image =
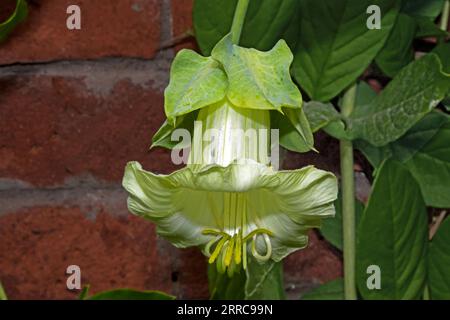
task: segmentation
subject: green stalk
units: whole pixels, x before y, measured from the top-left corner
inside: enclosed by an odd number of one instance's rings
[[[446,0],[444,4],[440,22],[440,29],[446,31],[447,31],[448,26],[448,22],[450,11],[450,0]],[[445,41],[445,37],[441,37],[439,40],[439,43],[443,43]]]
[[[355,195],[353,163],[353,148],[352,141],[346,140],[340,140],[341,183],[342,187],[342,203],[343,225],[343,245],[344,267],[344,295],[346,300],[357,300],[355,269],[355,246],[356,242],[355,233]],[[356,84],[353,84],[344,94],[341,113],[344,118],[350,116],[354,108],[356,96]]]
[[[239,44],[239,42],[242,30],[244,23],[247,10],[249,2],[249,0],[238,0],[237,6],[235,12],[231,29],[231,33],[232,41],[235,44]]]

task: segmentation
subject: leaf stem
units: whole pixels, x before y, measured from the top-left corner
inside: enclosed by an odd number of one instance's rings
[[[237,6],[235,12],[231,28],[231,32],[232,42],[235,44],[239,44],[239,42],[242,31],[249,2],[249,0],[238,0]]]
[[[342,187],[342,202],[343,224],[343,245],[344,267],[344,294],[346,300],[357,300],[355,269],[355,249],[356,245],[355,230],[355,197],[354,174],[353,168],[354,164],[353,155],[353,146],[352,141],[342,139],[340,142],[341,181]],[[356,84],[354,84],[344,92],[341,113],[343,117],[348,117],[352,112],[355,104],[356,96]]]

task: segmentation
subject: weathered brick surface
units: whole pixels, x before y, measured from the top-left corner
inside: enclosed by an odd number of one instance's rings
[[[160,27],[160,0],[125,0],[115,1],[93,0],[35,0],[30,3],[30,11],[28,19],[17,29],[7,42],[0,47],[0,64],[9,64],[19,62],[29,62],[74,59],[91,59],[108,56],[122,56],[152,58],[159,47]],[[67,7],[73,4],[79,5],[81,10],[81,30],[68,30],[66,26],[67,14]]]
[[[77,297],[80,292],[67,290],[66,285],[67,276],[65,272],[67,267],[72,264],[80,266],[83,285],[90,284],[92,293],[122,287],[151,290],[160,290],[176,295],[180,298],[207,298],[206,262],[197,250],[179,250],[169,253],[157,249],[161,241],[156,238],[153,225],[140,218],[129,215],[118,215],[114,212],[100,212],[94,220],[87,219],[81,209],[76,207],[38,207],[5,215],[0,217],[0,278],[10,299],[72,299]]]
[[[198,48],[194,37],[185,35],[189,32],[193,32],[192,21],[193,0],[171,0],[172,22],[172,28],[173,38],[180,40],[179,44],[175,47],[176,51],[185,48],[197,50]]]
[[[287,295],[291,299],[299,299],[305,293],[322,284],[342,276],[342,256],[340,252],[329,244],[326,240],[322,239],[318,231],[310,231],[309,244],[307,248],[297,251],[289,256],[284,260],[285,282]]]
[[[151,74],[141,79],[138,74],[131,81],[128,77],[113,79],[114,71],[101,75],[97,75],[90,79],[88,73],[70,76],[65,73],[14,75],[0,78],[0,177],[20,180],[39,186],[54,186],[62,183],[68,178],[89,174],[102,180],[119,182],[122,178],[125,164],[131,160],[139,160],[147,169],[159,172],[173,170],[169,152],[159,149],[148,151],[152,136],[164,120],[162,89],[154,87],[154,81]]]

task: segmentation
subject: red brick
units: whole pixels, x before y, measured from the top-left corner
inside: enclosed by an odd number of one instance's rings
[[[159,46],[160,30],[160,0],[130,0],[110,1],[106,4],[104,0],[36,0],[30,3],[30,12],[27,21],[18,27],[6,43],[0,47],[0,64],[9,64],[17,62],[29,62],[71,59],[91,59],[108,56],[124,56],[149,58],[153,57]],[[81,30],[68,30],[66,26],[67,12],[67,6],[77,4],[81,9]]]
[[[193,27],[192,15],[193,7],[193,0],[171,0],[172,18],[172,31],[174,39],[183,39],[175,48],[177,51],[183,48],[198,50],[198,48],[194,37],[185,37],[186,33],[190,30],[192,33]]]
[[[67,275],[65,273],[67,266],[74,264],[81,267],[82,285],[91,284],[91,293],[123,287],[145,290],[159,290],[176,295],[180,298],[207,298],[206,267],[204,259],[196,249],[187,250],[181,255],[166,254],[158,250],[154,227],[151,223],[135,216],[113,216],[105,212],[100,213],[95,220],[88,220],[79,208],[44,207],[30,209],[0,217],[0,278],[10,299],[72,299],[77,297],[79,292],[66,290]],[[172,278],[175,271],[178,275],[178,279]],[[171,269],[178,264],[182,269]],[[188,275],[197,273],[195,277]],[[206,272],[200,272],[202,267]]]
[[[320,238],[315,230],[310,233],[309,245],[304,249],[296,252],[288,256],[284,261],[284,269],[285,281],[288,285],[288,294],[291,295],[291,298],[298,299],[300,295],[319,285],[335,279],[342,276],[343,272],[342,267],[342,260],[341,253],[330,245],[326,240]]]
[[[38,186],[53,186],[63,183],[65,179],[81,175],[90,174],[105,181],[120,182],[127,162],[133,160],[140,161],[146,169],[158,172],[169,172],[175,169],[170,160],[170,152],[159,148],[148,152],[152,135],[164,121],[163,98],[161,89],[151,89],[151,83],[135,84],[130,80],[126,79],[119,80],[110,91],[97,93],[98,84],[91,88],[83,76],[71,78],[59,76],[39,75],[41,76],[16,76],[1,78],[0,111],[0,177],[5,178],[19,179]]]

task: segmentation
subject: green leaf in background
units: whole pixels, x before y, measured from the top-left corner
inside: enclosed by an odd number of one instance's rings
[[[226,75],[220,67],[219,63],[210,57],[203,57],[191,50],[184,49],[178,53],[173,62],[170,73],[170,82],[165,91],[165,112],[169,122],[172,126],[176,127],[176,117],[187,114],[198,109],[212,104],[222,100],[225,96],[228,83]]]
[[[295,79],[308,94],[312,100],[327,101],[336,96],[344,89],[357,79],[369,65],[383,46],[394,24],[399,8],[399,1],[391,0],[354,0],[340,1],[318,0],[303,0],[300,7],[301,17],[300,40],[297,46],[293,70]],[[366,21],[369,16],[366,11],[370,5],[378,5],[381,10],[381,29],[371,30],[367,28]]]
[[[383,147],[375,147],[366,142],[358,140],[356,143],[357,148],[361,150],[375,168],[379,167],[384,160],[392,157],[405,164],[418,183],[420,187],[425,201],[428,206],[446,208],[450,207],[450,117],[442,112],[435,111],[428,114],[399,139]]]
[[[333,218],[324,219],[320,228],[320,232],[328,242],[329,242],[335,247],[341,250],[343,249],[343,241],[342,236],[343,232],[342,209],[342,202],[341,193],[339,193],[338,198],[335,202],[335,211],[336,209],[335,217]],[[355,225],[358,226],[361,217],[364,210],[364,205],[359,201],[355,199]],[[358,232],[358,228],[356,234],[356,236]]]
[[[315,101],[311,101],[304,104],[303,108],[310,125],[312,132],[315,132],[328,125],[330,122],[335,121],[340,119],[340,115],[338,111],[334,107],[331,103],[324,103]]]
[[[17,0],[16,3],[16,8],[13,14],[5,21],[0,21],[0,43],[3,42],[19,23],[21,23],[26,18],[28,13],[28,9],[27,2],[24,0]]]
[[[3,300],[7,300],[7,296],[5,292],[1,283],[0,284],[0,301]]]
[[[450,219],[448,216],[442,223],[432,240],[429,250],[429,270],[428,285],[430,290],[431,298],[434,300],[450,300],[450,226]]]
[[[414,52],[412,46],[413,41],[416,34],[417,26],[415,19],[405,14],[401,13],[398,16],[392,31],[384,46],[378,54],[375,61],[379,68],[388,76],[392,78],[405,66],[414,60]]]
[[[89,297],[87,295],[90,287],[85,287],[80,295],[80,299],[85,300],[174,300],[175,297],[164,293],[159,291],[141,291],[129,289],[119,289],[108,291],[101,292]]]
[[[442,66],[438,57],[436,54],[428,54],[404,68],[370,104],[356,108],[350,119],[350,133],[353,138],[361,138],[376,146],[383,146],[395,140],[401,136],[427,113],[433,109],[446,95],[450,87],[450,74],[445,74],[441,72]]]
[[[334,107],[330,104],[322,106],[322,116],[326,117],[326,122],[325,119],[320,120],[320,115],[315,115],[311,108],[306,108],[307,116],[309,120],[313,122],[313,126],[314,130],[319,129],[317,126],[318,122],[321,121],[320,127],[329,135],[337,139],[352,140],[352,136],[346,131],[346,125],[342,119],[339,113],[335,110],[333,111]],[[362,107],[370,103],[377,95],[375,91],[365,82],[359,82],[357,86],[357,90],[355,103],[356,107]],[[339,105],[341,102],[339,100]]]
[[[402,0],[403,4],[402,7],[402,11],[412,16],[419,17],[426,17],[430,19],[430,20],[434,20],[441,12],[443,8],[444,2],[446,0]]]
[[[298,39],[298,12],[299,0],[250,0],[240,42],[243,47],[249,47],[261,50],[270,50],[281,37],[287,41],[289,45],[293,50]],[[230,30],[233,18],[237,0],[195,0],[194,4],[193,17],[196,39],[203,54],[209,55],[216,43],[220,41]]]
[[[448,115],[445,117],[447,120],[424,146],[417,151],[405,164],[419,183],[425,200],[428,205],[436,207],[446,208],[450,207],[450,123]],[[422,133],[422,135],[432,134],[435,128],[429,128],[430,131]]]
[[[301,300],[344,300],[344,283],[342,278],[341,278],[325,283],[302,296]]]
[[[426,279],[426,262],[428,242],[428,226],[426,208],[417,183],[405,167],[396,161],[389,160],[383,164],[375,180],[373,190],[367,206],[360,223],[357,241],[357,282],[359,291],[364,299],[417,299],[422,295]],[[367,286],[368,277],[367,268],[372,265],[377,265],[381,271],[381,289],[369,290]]]
[[[302,102],[301,94],[299,90],[292,80],[289,71],[290,66],[293,60],[293,55],[284,40],[280,40],[270,51],[264,52],[251,48],[249,49],[234,45],[231,40],[231,35],[228,35],[218,43],[212,52],[212,57],[222,64],[229,79],[229,84],[227,94],[228,99],[236,106],[244,108],[272,110],[277,110],[281,111],[283,107],[292,108],[301,108]]]
[[[285,299],[285,294],[283,284],[283,277],[282,262],[275,262],[270,260],[263,264],[261,264],[254,259],[249,259],[249,261],[246,272],[247,276],[247,280],[245,286],[245,300],[276,300]]]
[[[439,58],[442,65],[442,71],[447,74],[450,74],[450,58],[449,60],[450,54],[450,43],[442,43],[437,46],[433,49],[432,53],[437,54]]]
[[[415,19],[417,25],[417,29],[415,37],[419,38],[428,37],[443,37],[448,36],[447,32],[439,28],[439,26],[433,21],[427,18],[423,18],[419,17]]]
[[[208,280],[210,296],[210,300],[243,300],[245,297],[245,291],[246,275],[244,271],[237,272],[230,278],[226,273],[222,274],[218,272],[216,265],[208,264]]]

